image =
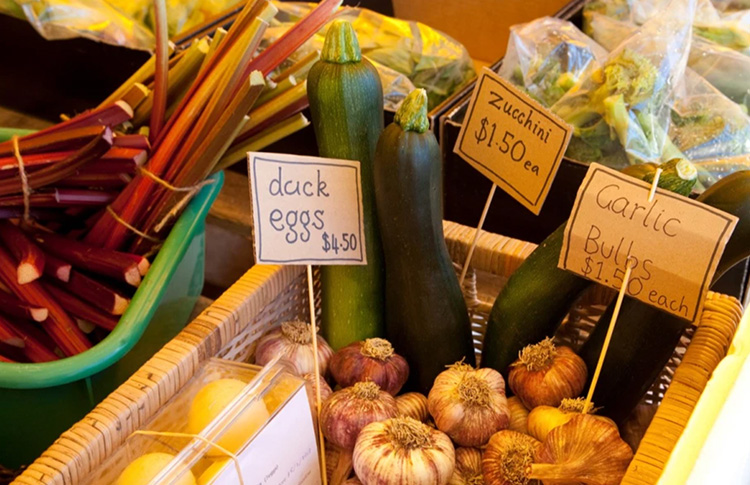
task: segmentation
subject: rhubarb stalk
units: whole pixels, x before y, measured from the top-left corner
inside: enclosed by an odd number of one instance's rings
[[[155,75],[153,100],[153,108],[151,113],[149,138],[152,142],[157,138],[159,133],[163,126],[167,100],[168,78],[168,47],[167,14],[165,0],[154,0],[154,18],[156,38],[155,59]]]
[[[115,290],[75,270],[72,269],[69,280],[65,287],[68,292],[78,295],[82,299],[88,302],[98,308],[112,315],[122,315],[129,304],[129,299],[119,293]]]
[[[75,267],[116,279],[137,287],[141,281],[141,276],[138,264],[132,257],[124,253],[95,247],[52,233],[35,233],[34,240],[48,253],[70,263]]]
[[[45,258],[43,253],[18,227],[7,221],[0,221],[0,238],[5,246],[13,255],[17,264],[17,284],[22,285],[32,282],[41,277],[43,273],[45,264]]]
[[[58,356],[26,330],[27,327],[11,322],[0,316],[0,339],[6,336],[14,336],[21,339],[24,345],[24,353],[31,362],[37,363],[58,360]]]
[[[43,282],[45,289],[57,299],[66,311],[76,317],[94,324],[109,331],[113,330],[118,323],[119,319],[96,308],[66,291],[51,283]]]
[[[46,254],[45,275],[46,275],[60,281],[65,282],[69,281],[72,268],[71,264],[56,257],[48,253]]]
[[[0,247],[0,281],[15,295],[21,300],[34,306],[48,308],[49,314],[43,325],[45,329],[66,356],[75,355],[90,348],[91,344],[80,330],[76,323],[52,297],[42,287],[37,281],[22,285],[17,284],[15,267],[12,256]]]
[[[47,318],[49,313],[47,308],[34,306],[24,302],[18,299],[12,295],[3,291],[0,291],[0,311],[8,316],[16,318],[32,320],[38,322],[43,322]]]

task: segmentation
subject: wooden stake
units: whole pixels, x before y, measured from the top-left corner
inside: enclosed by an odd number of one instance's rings
[[[632,268],[630,264],[630,257],[626,262],[626,269],[622,285],[619,292],[613,313],[601,352],[592,380],[590,388],[583,407],[583,414],[587,413],[590,407],[594,392],[601,370],[613,332],[627,288],[628,282],[631,274]]]
[[[653,182],[649,193],[648,200],[649,203],[653,201],[660,177],[662,170],[661,168],[658,168],[655,174]]]
[[[462,286],[466,275],[475,249],[489,209],[497,187],[494,183],[489,193],[475,233],[473,241],[469,249],[459,280],[460,285]]]
[[[317,336],[317,329],[314,292],[313,283],[313,274],[311,265],[307,265],[307,272],[309,299],[311,330],[313,346],[315,377],[316,400],[318,419],[317,418],[320,449],[321,472],[323,485],[327,485],[326,461],[325,454],[325,444],[320,416],[322,405],[321,401],[320,384],[321,380],[318,355]]]

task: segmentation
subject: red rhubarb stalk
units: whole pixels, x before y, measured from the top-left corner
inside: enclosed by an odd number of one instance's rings
[[[117,324],[119,319],[96,308],[68,292],[48,282],[43,282],[44,288],[60,302],[64,309],[74,316],[110,331],[114,329]]]
[[[17,283],[23,285],[31,282],[39,278],[43,274],[45,263],[45,258],[43,253],[18,227],[7,221],[0,221],[0,239],[8,250],[13,254],[17,265]]]
[[[20,140],[23,142],[34,140],[38,140],[52,134],[62,134],[71,130],[83,128],[105,126],[112,128],[132,118],[133,114],[132,108],[125,101],[118,101],[111,105],[87,111],[68,120],[45,129],[37,131],[25,136]],[[10,142],[5,142],[0,145],[0,150],[7,146],[11,147]]]
[[[105,192],[93,190],[69,189],[52,189],[32,194],[29,198],[30,205],[37,208],[84,207],[92,207],[103,206],[114,200],[117,194],[116,192]],[[24,203],[24,199],[22,195],[12,195],[8,196],[0,197],[0,208],[11,207],[23,207]],[[94,180],[98,180],[101,183],[100,177],[108,179],[112,176],[99,175],[80,177],[89,181],[89,185],[95,186]],[[112,180],[107,187],[107,183],[102,183],[101,188],[117,188]],[[77,184],[78,176],[72,178],[74,187]],[[59,183],[67,185],[69,178]],[[125,185],[121,180],[119,186]]]
[[[11,317],[23,319],[29,319],[38,322],[42,322],[47,319],[49,313],[47,308],[30,305],[18,299],[12,295],[3,291],[0,291],[0,311],[5,314]]]
[[[142,280],[138,264],[130,255],[116,251],[94,247],[53,233],[36,233],[33,238],[43,249],[44,251],[70,263],[75,267],[106,276],[125,282],[133,286],[138,286]]]
[[[44,345],[32,335],[26,331],[25,326],[14,323],[0,316],[0,338],[7,335],[14,336],[21,339],[24,345],[24,352],[30,361],[37,363],[58,360],[58,356]]]
[[[72,175],[84,165],[98,158],[108,150],[112,142],[112,133],[109,128],[99,127],[99,135],[82,148],[64,160],[53,165],[31,173],[27,174],[28,184],[31,189],[37,189],[54,183]],[[23,186],[20,177],[0,181],[0,196],[23,192]]]
[[[72,268],[71,264],[56,257],[48,253],[46,254],[45,275],[66,283],[69,281]]]
[[[69,281],[65,286],[67,291],[76,295],[98,308],[112,315],[122,315],[126,309],[129,303],[129,299],[119,293],[115,290],[75,270],[72,270]]]
[[[79,173],[58,182],[60,186],[69,187],[86,187],[100,189],[118,189],[123,187],[132,180],[132,177],[124,173]],[[88,192],[94,197],[90,201],[91,204],[107,204],[116,198],[117,193],[112,194],[111,198],[106,194],[102,192],[92,191],[80,191],[82,194]]]
[[[45,329],[65,355],[71,356],[82,352],[90,348],[91,344],[80,330],[77,324],[51,296],[42,287],[37,281],[22,285],[17,284],[15,265],[12,256],[2,248],[0,248],[0,280],[12,293],[25,302],[38,307],[46,307],[49,311],[49,316],[43,325]]]
[[[154,15],[156,39],[155,60],[155,74],[153,104],[149,128],[149,139],[153,142],[158,136],[164,124],[164,117],[166,109],[168,84],[168,47],[167,14],[165,0],[154,0]]]
[[[127,148],[131,148],[149,151],[151,150],[151,146],[149,141],[147,137],[143,135],[137,134],[131,134],[127,135],[117,135],[114,137],[113,146],[118,147]]]
[[[20,152],[24,157],[31,154],[59,151],[76,150],[87,144],[92,140],[101,135],[103,127],[99,126],[93,126],[52,133],[29,140],[27,136],[18,139],[18,143]],[[12,141],[0,143],[0,157],[15,157]]]

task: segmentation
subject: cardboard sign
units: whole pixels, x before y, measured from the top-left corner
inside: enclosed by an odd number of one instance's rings
[[[302,385],[243,450],[237,455],[245,484],[284,485],[320,485],[321,475],[312,417],[306,391]],[[237,485],[238,480],[236,467],[230,459],[211,485]]]
[[[367,263],[365,247],[360,166],[358,161],[341,160],[291,155],[250,152],[248,156],[250,182],[253,205],[255,255],[257,263],[282,264],[351,265],[363,265]]]
[[[572,133],[572,128],[517,88],[494,72],[485,68],[479,77],[454,149],[461,157],[535,214],[539,214],[556,174]]]
[[[725,246],[737,223],[736,217],[690,199],[658,188],[654,200],[648,202],[651,185],[597,164],[592,164],[579,190],[571,216],[566,227],[564,240],[558,266],[599,283],[619,290],[629,256],[632,272],[627,287],[627,295],[685,319],[695,321],[702,309],[705,296]]]

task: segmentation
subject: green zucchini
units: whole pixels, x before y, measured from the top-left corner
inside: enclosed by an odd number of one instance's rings
[[[686,326],[689,322],[633,299],[626,298],[623,303],[595,392],[593,402],[602,407],[602,413],[620,423],[626,419],[657,378],[672,355]],[[712,284],[734,265],[750,256],[750,171],[741,171],[725,177],[700,195],[698,200],[708,205],[737,216],[739,220],[719,262]],[[610,305],[579,353],[591,370],[596,366],[614,306]]]
[[[511,276],[493,305],[489,318],[483,346],[482,365],[493,368],[507,376],[510,364],[517,359],[519,351],[527,345],[535,343],[553,335],[578,295],[593,283],[589,280],[557,267],[564,236],[566,222],[543,241]],[[659,187],[685,195],[689,194],[698,177],[693,165],[685,160],[679,162],[675,160],[666,163],[660,167],[654,164],[639,165],[626,168],[624,173],[642,179],[652,179],[658,167],[663,170],[658,183]]]
[[[324,337],[334,349],[371,337],[382,337],[384,333],[384,274],[382,251],[377,222],[373,184],[373,157],[378,138],[383,130],[383,95],[379,75],[370,62],[362,58],[356,35],[350,23],[337,19],[329,27],[319,61],[313,65],[308,75],[308,96],[314,129],[320,156],[360,161],[366,252],[368,264],[364,266],[323,266],[321,270],[322,320],[321,331]]]
[[[386,263],[386,334],[398,353],[406,358],[410,366],[409,387],[427,394],[435,378],[446,366],[462,360],[471,365],[475,362],[473,342],[467,308],[445,243],[442,224],[442,194],[441,153],[434,135],[429,129],[426,92],[420,89],[413,92],[405,99],[392,124],[385,129],[379,140],[375,156],[375,183],[378,215]]]

